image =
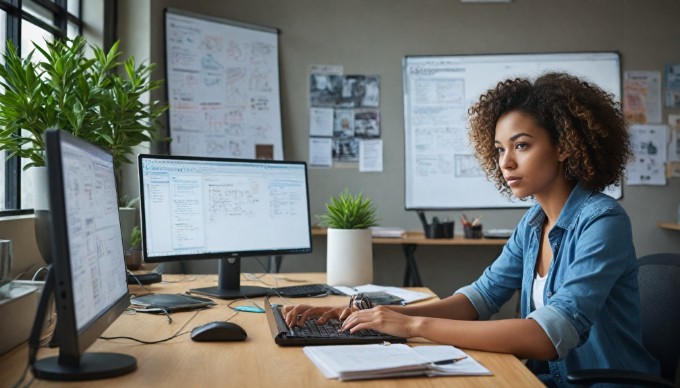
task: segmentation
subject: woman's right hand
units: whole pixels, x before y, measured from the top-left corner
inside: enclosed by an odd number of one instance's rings
[[[286,324],[290,327],[301,326],[311,317],[317,317],[317,323],[322,324],[330,319],[335,318],[342,320],[346,319],[354,310],[346,306],[337,307],[329,306],[314,306],[302,304],[293,306],[289,305],[282,308],[285,315]]]

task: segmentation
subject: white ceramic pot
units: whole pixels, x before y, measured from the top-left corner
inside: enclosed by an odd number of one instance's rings
[[[50,229],[49,194],[49,187],[47,167],[32,167],[33,188],[32,186],[34,214],[35,219],[34,224],[35,236],[39,251],[44,261],[49,265],[52,260],[52,255]]]
[[[355,286],[373,283],[372,237],[370,229],[335,229],[329,228],[327,232],[327,283],[332,286]]]
[[[130,248],[130,243],[131,233],[134,227],[137,223],[137,216],[138,210],[135,208],[119,207],[120,222],[123,245],[123,248],[126,253]]]

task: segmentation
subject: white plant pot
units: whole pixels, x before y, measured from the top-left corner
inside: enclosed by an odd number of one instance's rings
[[[372,237],[370,229],[335,229],[329,228],[327,232],[327,284],[334,286],[355,286],[373,283]]]
[[[39,251],[44,261],[49,265],[52,261],[52,255],[50,229],[49,194],[49,187],[47,167],[32,167],[32,174],[33,190],[34,223],[35,237]]]
[[[130,247],[130,243],[131,233],[134,227],[137,223],[137,216],[138,210],[135,208],[119,207],[120,222],[123,245],[123,248],[126,253]]]

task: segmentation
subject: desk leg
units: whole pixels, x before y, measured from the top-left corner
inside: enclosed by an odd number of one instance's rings
[[[414,252],[418,246],[415,244],[403,244],[402,246],[404,251],[406,262],[406,267],[404,279],[404,287],[422,287],[422,282],[418,270]]]

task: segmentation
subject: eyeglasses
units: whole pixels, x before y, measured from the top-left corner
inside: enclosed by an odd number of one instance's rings
[[[357,293],[359,294],[352,295],[349,302],[349,308],[355,308],[359,310],[368,309],[373,308],[373,304],[367,295],[363,293]]]

